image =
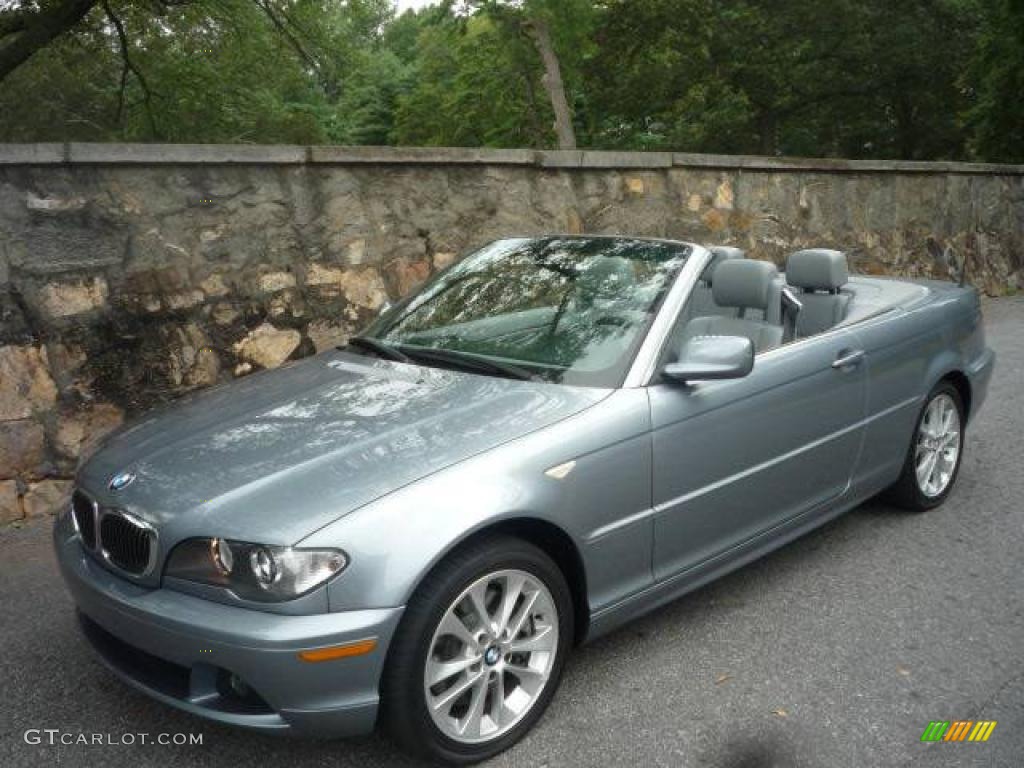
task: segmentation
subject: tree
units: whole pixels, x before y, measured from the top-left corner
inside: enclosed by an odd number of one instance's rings
[[[524,25],[535,41],[545,71],[542,82],[550,100],[554,114],[554,123],[559,149],[575,149],[577,145],[572,114],[566,96],[559,59],[554,49],[550,28],[547,21],[541,13],[533,16],[528,16]]]
[[[392,0],[0,0],[0,140],[80,140],[392,143],[436,145],[623,148],[779,155],[1024,160],[1024,0],[701,0],[448,0],[395,18]]]
[[[975,102],[966,112],[966,124],[970,137],[969,142],[974,156],[985,160],[1009,162],[1024,162],[1024,0],[989,0],[984,7],[982,27],[971,65],[964,78],[966,84],[975,97]]]
[[[864,40],[862,57],[853,73],[867,91],[856,103],[862,104],[876,124],[866,126],[871,132],[861,140],[871,144],[871,155],[915,160],[930,159],[952,159],[964,155],[964,136],[960,124],[960,115],[968,105],[967,98],[957,79],[968,65],[977,29],[977,17],[972,4],[954,0],[905,0],[895,4],[885,0],[863,2],[858,19]],[[851,148],[863,154],[864,146]]]
[[[45,0],[37,6],[22,3],[0,11],[0,82],[35,53],[48,45],[56,38],[77,25],[97,4],[98,0]]]
[[[330,0],[199,0],[163,5],[117,0],[100,0],[79,23],[41,48],[0,82],[0,140],[114,140],[316,142],[340,138],[334,119],[339,101],[349,97],[349,79],[366,60],[365,52],[379,42],[381,30],[392,14],[389,0],[350,0],[342,6]]]
[[[366,53],[363,60],[353,72],[344,96],[340,99],[336,110],[339,129],[331,133],[330,139],[341,143],[369,145],[386,145],[394,142],[395,122],[398,100],[407,89],[411,74],[409,66],[390,50],[382,49]]]
[[[548,97],[554,119],[554,128],[560,149],[574,149],[577,144],[573,115],[566,92],[562,62],[557,50],[555,27],[560,27],[564,35],[572,30],[577,38],[589,32],[589,20],[593,11],[593,3],[578,0],[468,0],[464,5],[496,20],[515,36],[517,28],[528,35],[533,42],[543,68],[542,85]]]
[[[467,18],[448,16],[428,22],[417,37],[416,66],[411,72],[408,88],[398,102],[395,137],[398,143],[447,146],[545,146],[551,143],[551,131],[543,125],[551,122],[550,105],[536,95],[532,84],[539,80],[539,63],[522,35],[510,38],[501,21],[483,13]]]
[[[965,0],[836,0],[825,5],[813,0],[609,0],[596,32],[601,51],[589,63],[587,78],[600,131],[597,141],[619,145],[696,151],[921,158],[958,156],[964,149],[956,116],[966,100],[956,81],[970,49],[972,18]]]

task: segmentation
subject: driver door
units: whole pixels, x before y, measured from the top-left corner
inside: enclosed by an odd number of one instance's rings
[[[822,511],[846,493],[860,449],[866,405],[866,367],[863,362],[837,367],[833,363],[863,346],[850,330],[836,330],[810,338],[757,355],[752,372],[742,379],[683,384],[672,382],[656,383],[648,387],[653,429],[654,575],[657,582],[704,564],[715,565],[732,550],[796,517]]]

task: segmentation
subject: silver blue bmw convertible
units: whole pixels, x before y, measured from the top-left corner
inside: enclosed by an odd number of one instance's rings
[[[943,503],[954,487],[964,448],[964,431],[985,398],[995,356],[985,345],[978,292],[949,283],[850,276],[843,252],[800,250],[779,270],[740,251],[665,240],[561,236],[498,240],[469,255],[388,311],[345,347],[214,389],[136,422],[110,437],[81,467],[70,507],[54,526],[57,557],[89,642],[114,673],[155,699],[212,720],[273,732],[341,736],[366,733],[380,723],[402,747],[435,760],[466,764],[496,754],[524,736],[552,700],[569,650],[768,552],[882,492],[906,509],[924,511]]]

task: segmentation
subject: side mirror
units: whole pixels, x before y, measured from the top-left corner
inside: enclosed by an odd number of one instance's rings
[[[680,350],[679,361],[664,366],[663,373],[666,378],[683,383],[693,381],[743,378],[751,372],[754,362],[754,350],[751,341],[745,337],[729,336],[715,336],[713,337],[695,337],[685,342]]]

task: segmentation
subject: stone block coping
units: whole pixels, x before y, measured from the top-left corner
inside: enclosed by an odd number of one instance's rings
[[[489,166],[517,166],[559,170],[571,169],[648,170],[683,168],[777,172],[940,174],[1024,176],[1024,165],[954,162],[925,162],[890,160],[854,160],[831,158],[804,158],[657,152],[417,147],[177,144],[101,143],[63,143],[0,143],[0,166],[72,166],[249,165],[364,166],[368,165]]]

